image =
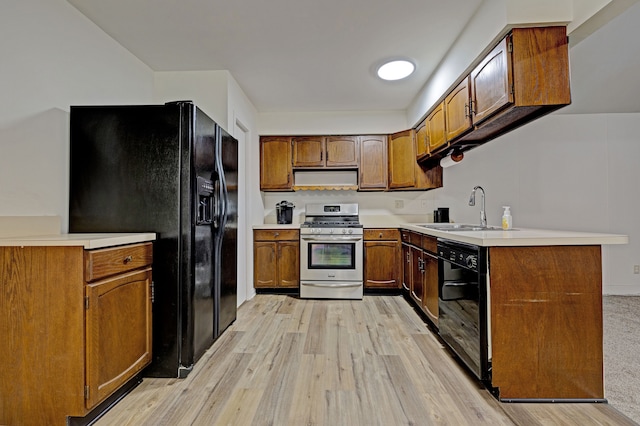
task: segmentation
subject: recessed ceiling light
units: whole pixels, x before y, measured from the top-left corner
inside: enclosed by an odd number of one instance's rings
[[[382,79],[387,80],[399,80],[407,77],[412,74],[415,69],[415,65],[411,62],[407,60],[394,60],[386,63],[379,67],[377,71],[377,75]]]

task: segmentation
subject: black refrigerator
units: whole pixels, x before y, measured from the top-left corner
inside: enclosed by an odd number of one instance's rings
[[[143,374],[152,377],[186,377],[196,362],[217,338],[236,319],[237,293],[237,224],[238,142],[191,102],[183,101],[157,105],[97,106],[71,106],[70,111],[70,174],[69,233],[117,232],[156,232],[153,254],[153,361]]]

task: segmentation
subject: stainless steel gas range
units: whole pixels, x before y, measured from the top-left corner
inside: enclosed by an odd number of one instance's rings
[[[300,247],[300,298],[351,299],[363,299],[363,227],[359,220],[358,204],[306,204],[305,209],[305,222],[301,224],[300,235],[301,242]]]

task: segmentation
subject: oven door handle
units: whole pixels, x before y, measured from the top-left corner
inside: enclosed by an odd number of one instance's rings
[[[314,283],[304,282],[300,285],[307,286],[319,287],[328,288],[341,288],[354,287],[358,287],[363,285],[362,282],[354,283],[343,283],[329,284],[325,283],[319,284],[321,283]]]
[[[343,241],[360,241],[364,238],[360,237],[325,237],[305,236],[304,235],[300,238],[306,241],[320,241],[324,242]]]

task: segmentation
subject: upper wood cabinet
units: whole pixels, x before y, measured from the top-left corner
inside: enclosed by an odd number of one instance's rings
[[[383,135],[374,135],[370,136],[359,136],[360,156],[359,179],[359,189],[363,191],[372,190],[385,190],[388,184],[387,161],[387,136]]]
[[[389,178],[389,188],[415,188],[415,173],[416,159],[414,141],[415,131],[412,129],[390,135],[388,141],[389,145],[388,148],[389,162],[388,166]]]
[[[309,136],[307,137],[296,137],[292,139],[293,147],[293,168],[357,168],[359,163],[358,136]]]
[[[479,63],[471,73],[471,91],[474,131],[460,137],[459,141],[487,141],[540,116],[571,103],[569,69],[568,44],[565,26],[538,28],[516,28],[491,51]]]
[[[293,182],[292,167],[292,143],[290,137],[260,137],[260,189],[263,191],[291,191]]]
[[[457,147],[465,150],[486,142],[571,102],[569,76],[568,43],[565,26],[551,27],[515,28],[484,56],[478,59],[474,68],[456,87],[450,89],[444,96],[444,100],[436,105],[428,112],[426,120],[429,154],[419,159],[426,164],[431,164]]]
[[[444,102],[441,102],[429,113],[426,119],[427,135],[427,140],[429,153],[431,153],[446,145],[447,141],[446,134],[446,126]]]
[[[444,102],[445,106],[446,136],[446,141],[451,141],[460,135],[472,129],[472,122],[470,112],[470,90],[469,77],[466,77],[447,95]]]

